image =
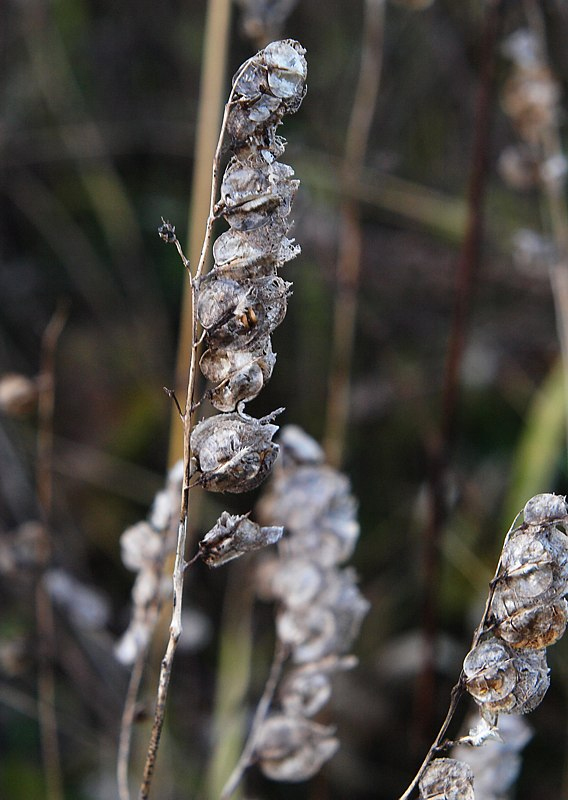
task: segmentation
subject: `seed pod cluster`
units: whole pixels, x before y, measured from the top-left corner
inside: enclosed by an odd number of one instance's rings
[[[285,141],[275,133],[284,115],[298,110],[306,91],[305,81],[307,70],[303,47],[293,40],[283,40],[270,44],[246,62],[235,76],[226,125],[231,141],[232,156],[224,173],[214,214],[224,217],[230,227],[213,245],[214,268],[196,286],[196,315],[205,333],[206,349],[200,360],[200,370],[212,385],[207,394],[213,406],[222,414],[199,423],[191,434],[193,468],[201,473],[200,484],[212,491],[246,492],[254,488],[268,475],[278,450],[271,440],[278,427],[244,414],[244,404],[256,397],[271,376],[276,358],[272,348],[271,334],[285,317],[291,284],[278,276],[277,270],[299,253],[300,248],[287,238],[291,205],[299,184],[294,178],[292,168],[278,161],[285,148]]]
[[[255,398],[271,375],[275,360],[271,344],[271,334],[284,318],[291,284],[278,277],[277,270],[299,253],[299,247],[287,238],[291,205],[299,185],[292,168],[277,161],[285,149],[285,141],[275,133],[284,115],[297,111],[305,94],[306,64],[303,48],[294,40],[282,40],[270,44],[247,62],[236,75],[226,127],[232,139],[232,156],[225,170],[215,213],[225,218],[231,228],[217,239],[213,247],[214,269],[200,282],[197,304],[197,315],[205,331],[207,348],[200,361],[201,372],[214,385],[209,394],[213,406],[223,412],[231,412],[241,403]]]
[[[262,527],[250,520],[247,515],[234,516],[224,510],[214,526],[199,543],[199,553],[202,560],[210,567],[217,567],[246,553],[262,548],[279,540],[283,532],[283,528],[275,526]]]
[[[122,562],[126,568],[136,573],[136,577],[131,594],[133,606],[130,624],[115,647],[115,654],[118,660],[125,664],[132,664],[148,644],[157,621],[161,603],[171,592],[171,579],[164,578],[164,564],[167,557],[175,551],[175,529],[179,514],[179,499],[182,485],[183,465],[180,460],[169,472],[165,487],[157,493],[147,519],[139,522],[125,530],[120,539]]]
[[[522,714],[532,711],[541,701],[549,685],[546,649],[563,635],[568,619],[568,605],[564,597],[568,591],[568,539],[565,528],[568,518],[568,508],[564,498],[553,494],[540,494],[529,500],[524,509],[524,523],[509,534],[504,545],[484,628],[487,635],[467,655],[463,666],[466,688],[480,706],[483,716],[494,720],[500,712]]]
[[[280,780],[304,780],[316,773],[324,761],[331,757],[338,746],[332,730],[313,723],[310,719],[323,708],[331,694],[331,680],[335,672],[353,667],[357,660],[347,655],[370,605],[359,593],[354,570],[340,567],[352,554],[359,532],[356,516],[356,505],[346,478],[325,464],[322,450],[316,442],[295,426],[287,426],[282,432],[280,439],[281,451],[269,489],[257,507],[258,518],[265,524],[285,526],[285,535],[278,545],[279,557],[265,563],[259,571],[259,583],[263,598],[278,600],[277,633],[280,643],[290,655],[289,669],[278,690],[279,710],[266,720],[256,744],[256,755],[265,774]],[[275,754],[266,744],[273,734],[273,728],[286,732],[289,743]],[[298,756],[294,744],[299,738],[308,742],[301,760]]]
[[[424,773],[419,783],[420,800],[475,800],[473,786],[473,774],[471,768],[463,762],[449,758],[439,758],[432,761]]]
[[[513,69],[503,88],[502,105],[518,136],[519,143],[506,148],[499,159],[499,168],[502,176],[514,189],[527,190],[543,184],[557,188],[561,187],[567,172],[566,159],[560,151],[555,154],[544,155],[546,149],[543,144],[555,129],[561,116],[560,101],[560,86],[548,66],[545,54],[537,36],[530,30],[519,29],[505,40],[504,53],[512,61]]]
[[[476,800],[501,800],[512,797],[511,791],[520,774],[522,763],[522,751],[532,737],[532,731],[524,716],[506,715],[499,720],[499,736],[494,736],[483,742],[483,746],[472,746],[468,743],[458,743],[451,750],[451,757],[469,765],[473,773]],[[473,714],[467,722],[477,730],[479,726]]]

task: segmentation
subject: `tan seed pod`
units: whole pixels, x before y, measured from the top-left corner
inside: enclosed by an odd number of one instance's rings
[[[307,780],[317,773],[323,764],[333,756],[339,747],[339,743],[335,736],[333,728],[315,723],[298,716],[290,716],[283,714],[274,714],[266,719],[261,726],[256,739],[255,753],[259,761],[260,768],[267,777],[273,780],[289,782],[297,782]]]
[[[565,594],[568,586],[568,540],[565,534],[553,525],[545,524],[539,527],[530,525],[526,528],[522,527],[513,532],[503,549],[501,573],[499,577],[500,591],[494,599],[492,611],[496,618],[500,619],[521,608],[544,603],[555,599]],[[498,605],[502,600],[503,608]]]
[[[240,493],[252,490],[266,478],[276,458],[278,446],[271,441],[279,426],[271,424],[267,421],[255,419],[241,413],[230,413],[207,418],[195,426],[191,434],[190,443],[196,467],[201,474],[200,483],[204,488],[213,491]]]
[[[480,703],[499,701],[510,696],[517,682],[517,677],[512,658],[511,651],[503,644],[495,639],[488,639],[478,645],[468,653],[464,661],[463,668],[466,680],[467,691]]]
[[[22,416],[33,411],[37,401],[38,392],[37,385],[35,381],[21,374],[7,373],[0,377],[0,412],[4,413],[12,417]]]
[[[468,653],[463,666],[466,688],[480,706],[483,714],[491,716],[501,713],[529,713],[540,704],[549,686],[549,674],[545,650],[527,651],[515,651],[499,639],[492,638],[483,642]]]
[[[564,598],[554,603],[525,609],[521,609],[500,622],[494,629],[495,635],[502,639],[516,649],[524,649],[539,650],[554,644],[563,635],[566,628],[568,617],[568,604]]]
[[[331,684],[329,676],[322,672],[301,668],[293,671],[287,678],[283,684],[280,693],[280,700],[283,709],[287,714],[311,718],[326,705],[331,696]]]
[[[437,758],[429,764],[419,782],[420,800],[475,800],[473,784],[473,773],[469,765],[451,758]]]
[[[199,292],[197,310],[200,321],[207,332],[207,340],[210,348],[218,347],[236,349],[249,349],[254,342],[259,339],[265,340],[284,319],[287,308],[287,299],[291,284],[274,275],[258,278],[240,284],[235,281],[221,278],[211,282]]]
[[[270,378],[276,357],[272,350],[270,337],[266,336],[262,339],[256,340],[248,350],[239,350],[228,348],[218,348],[206,350],[200,360],[200,368],[203,375],[214,384],[218,384],[231,378],[254,362],[259,365],[266,380]]]
[[[201,559],[210,567],[218,567],[246,553],[260,549],[268,545],[276,543],[282,535],[283,527],[262,527],[250,520],[247,515],[236,516],[224,511],[219,518],[214,526],[199,543],[199,551]]]
[[[568,516],[568,507],[565,497],[550,493],[544,493],[532,497],[525,505],[523,512],[524,520],[526,524],[537,525],[554,520],[559,520]]]
[[[285,236],[288,231],[288,221],[276,215],[267,225],[252,231],[241,231],[231,228],[220,236],[213,246],[213,255],[216,265],[206,280],[211,279],[221,273],[224,276],[238,280],[272,274],[286,262],[296,257],[300,252],[300,247]]]

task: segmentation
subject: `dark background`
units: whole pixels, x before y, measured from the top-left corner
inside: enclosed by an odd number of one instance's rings
[[[361,666],[338,680],[328,720],[337,724],[343,750],[310,785],[273,785],[251,771],[251,798],[395,798],[408,783],[442,719],[509,524],[531,493],[567,490],[562,426],[534,414],[560,353],[546,264],[521,269],[513,256],[512,236],[521,228],[541,229],[542,209],[538,191],[518,194],[500,180],[495,164],[502,149],[517,139],[497,96],[510,64],[497,53],[482,258],[474,279],[456,410],[456,429],[445,479],[448,514],[441,530],[436,624],[444,643],[430,719],[422,719],[416,698],[423,602],[424,550],[431,449],[440,429],[442,388],[471,162],[477,92],[484,63],[483,32],[485,3],[440,0],[422,11],[387,3],[382,81],[367,154],[361,206],[363,244],[345,467],[360,503],[361,539],[353,561],[372,607],[356,646]],[[175,223],[182,242],[186,240],[206,3],[6,0],[2,7],[0,373],[37,374],[41,337],[61,298],[69,304],[69,317],[57,350],[53,523],[54,563],[103,596],[110,608],[104,629],[80,633],[57,608],[56,686],[66,798],[114,798],[114,753],[127,673],[114,662],[111,646],[127,624],[132,576],[120,563],[119,536],[126,526],[144,518],[167,465],[171,405],[161,388],[172,384],[184,272],[176,255],[155,234],[162,215]],[[309,92],[298,115],[285,121],[286,157],[302,183],[292,214],[302,255],[284,269],[295,288],[286,319],[273,338],[278,360],[272,381],[250,408],[258,416],[285,405],[284,421],[299,424],[318,440],[324,432],[340,196],[338,174],[359,65],[363,4],[333,0],[300,0],[281,31],[307,47]],[[231,568],[210,574],[200,565],[190,583],[187,602],[209,618],[213,634],[197,653],[180,652],[174,668],[168,729],[162,744],[163,767],[155,798],[203,797],[202,779],[213,745],[210,728],[224,587]],[[30,575],[0,575],[0,796],[13,800],[45,798],[35,711],[34,606]],[[568,782],[567,731],[568,651],[565,641],[550,650],[552,689],[530,720],[536,732],[526,752],[518,799],[558,799]],[[36,422],[33,414],[22,419],[0,416],[0,536],[38,514],[34,486]],[[551,63],[563,89],[568,75],[568,15],[563,2],[542,2]],[[253,708],[267,672],[273,626],[271,609],[260,605],[254,618],[255,644],[250,700]],[[230,38],[229,75],[257,49],[243,34],[235,9]],[[225,507],[236,508],[230,497],[204,501],[202,529]],[[520,4],[505,4],[504,35],[524,23]],[[403,180],[395,203],[387,191],[392,175]],[[151,669],[142,699],[150,705],[155,679]],[[539,461],[532,461],[525,444],[535,440]],[[158,637],[153,660],[158,664],[164,637]]]

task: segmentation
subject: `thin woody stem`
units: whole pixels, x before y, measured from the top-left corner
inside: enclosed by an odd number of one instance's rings
[[[261,698],[256,709],[249,736],[243,749],[241,756],[223,789],[220,796],[220,800],[229,800],[241,781],[245,771],[251,764],[255,749],[258,732],[268,713],[288,652],[287,648],[278,640],[276,647],[270,673]]]
[[[144,648],[138,655],[131,672],[121,722],[117,762],[117,783],[120,800],[130,800],[128,781],[128,769],[131,747],[132,731],[136,710],[136,704],[147,655],[147,648]]]
[[[196,304],[199,281],[204,271],[215,219],[214,206],[218,191],[218,179],[222,148],[228,119],[238,79],[248,65],[248,60],[236,74],[231,92],[225,108],[216,149],[213,161],[209,213],[200,257],[194,274],[190,275],[192,294],[192,330],[191,353],[185,406],[183,440],[183,453],[184,473],[175,561],[173,572],[173,604],[168,643],[161,665],[154,717],[142,780],[139,791],[139,800],[146,800],[149,796],[164,719],[168,691],[176,648],[182,631],[181,617],[184,576],[187,564],[185,560],[189,505],[191,449],[190,437],[195,406],[194,399],[198,360],[198,350],[195,344],[199,339],[198,331],[199,325],[196,312]],[[176,237],[175,242],[185,267],[189,270],[189,264]]]
[[[436,753],[444,748],[444,739],[454,716],[465,689],[465,675],[462,669],[457,683],[451,690],[449,707],[445,718],[434,740],[413,780],[399,800],[408,800]],[[477,646],[486,629],[487,619],[497,583],[502,571],[502,555],[501,553],[493,578],[490,583],[490,588],[481,620],[474,633],[470,647],[471,651]],[[515,527],[520,513],[515,518],[505,538],[502,553]]]
[[[40,573],[35,586],[36,623],[38,638],[38,714],[43,765],[46,783],[46,797],[50,800],[62,800],[64,794],[58,738],[58,728],[55,707],[55,679],[53,665],[55,650],[55,625],[51,600]],[[42,338],[40,371],[39,376],[37,457],[36,482],[39,503],[43,520],[43,532],[49,558],[51,557],[52,545],[49,527],[52,508],[53,486],[53,426],[55,391],[55,355],[58,342],[68,316],[66,305],[61,302],[46,328]]]

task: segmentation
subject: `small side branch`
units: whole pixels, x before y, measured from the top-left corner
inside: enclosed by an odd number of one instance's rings
[[[259,730],[267,715],[287,656],[287,650],[279,640],[276,647],[270,673],[261,698],[256,709],[249,736],[242,753],[221,794],[220,800],[228,800],[236,790],[247,768],[251,765]]]

